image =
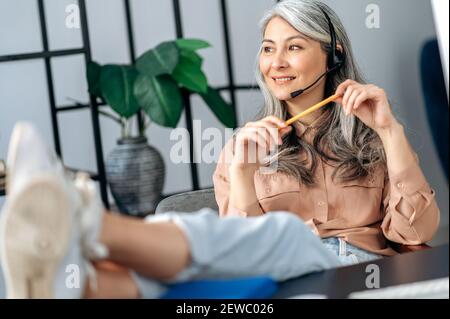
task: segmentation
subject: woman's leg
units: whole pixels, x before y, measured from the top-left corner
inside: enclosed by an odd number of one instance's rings
[[[237,217],[219,218],[216,212],[207,209],[194,213],[169,213],[148,217],[145,223],[135,219],[109,215],[105,217],[100,239],[110,250],[110,260],[134,270],[142,275],[165,281],[180,281],[195,278],[227,278],[257,275],[266,275],[278,280],[287,279],[305,272],[334,267],[339,265],[337,258],[325,248],[320,239],[296,216],[290,213],[282,212],[269,213],[260,217],[247,218]]]
[[[173,222],[146,223],[141,219],[106,212],[103,217],[99,241],[108,248],[108,261],[95,263],[96,279],[96,287],[92,287],[91,282],[86,283],[84,298],[138,298],[142,296],[137,282],[138,278],[132,276],[133,271],[139,273],[144,277],[152,278],[156,280],[166,280],[170,279],[187,267],[190,259],[188,242],[182,231]],[[149,279],[144,285],[151,285],[152,295],[159,284]]]
[[[172,222],[150,223],[145,223],[141,219],[106,213],[104,216],[99,240],[108,248],[109,253],[108,260],[134,270],[139,273],[145,276],[161,280],[167,280],[172,278],[188,266],[190,260],[189,245],[185,236],[179,227]]]
[[[148,217],[145,223],[137,219],[111,215],[105,216],[99,240],[106,245],[110,252],[109,260],[136,271],[140,275],[132,277],[130,271],[124,270],[121,275],[103,274],[99,279],[99,290],[93,295],[91,291],[87,296],[103,296],[112,285],[119,287],[123,284],[136,287],[155,285],[154,281],[145,282],[147,277],[165,282],[178,282],[196,279],[235,278],[249,276],[267,276],[280,281],[312,272],[339,266],[339,261],[298,217],[290,213],[282,212],[269,213],[261,217],[247,218],[237,217],[219,218],[216,212],[204,208],[201,212],[180,214],[170,213]],[[129,297],[136,296],[131,293]]]
[[[95,265],[96,277],[96,287],[91,286],[92,282],[88,282],[85,286],[83,298],[92,299],[135,299],[140,298],[140,294],[139,289],[136,283],[133,279],[128,269],[120,267],[114,264],[104,263],[99,263]]]
[[[280,281],[295,277],[312,272],[339,266],[339,259],[325,248],[321,241],[299,217],[289,212],[271,212],[259,217],[244,218],[240,217],[234,217],[220,218],[217,213],[209,209],[204,209],[194,214],[182,214],[168,213],[149,218],[147,222],[154,223],[165,221],[171,221],[183,231],[189,243],[190,261],[189,266],[176,275],[172,282],[176,282],[197,279],[220,278],[233,278],[253,276],[268,276],[275,280]]]

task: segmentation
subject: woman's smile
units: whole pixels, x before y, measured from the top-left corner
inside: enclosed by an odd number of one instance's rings
[[[283,86],[291,84],[292,81],[296,79],[296,77],[294,76],[274,76],[272,78],[275,84]]]

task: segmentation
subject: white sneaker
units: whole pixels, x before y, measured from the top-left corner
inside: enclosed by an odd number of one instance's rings
[[[108,255],[108,251],[106,247],[98,241],[102,221],[103,203],[102,203],[95,186],[89,175],[85,173],[79,172],[76,176],[74,183],[76,188],[81,196],[82,200],[82,205],[81,214],[79,217],[80,221],[81,241],[82,251],[83,249],[83,255],[91,260],[105,259]]]
[[[101,206],[92,205],[92,201],[86,200],[89,186],[92,190],[93,185],[85,181],[76,187],[65,171],[56,154],[47,147],[35,129],[29,123],[18,123],[14,128],[9,148],[7,162],[7,177],[6,188],[8,196],[1,215],[0,242],[0,259],[5,278],[8,298],[82,298],[88,270],[88,261],[83,255],[89,244],[94,244],[100,228],[101,218],[89,216],[95,214],[100,217],[102,212]],[[100,249],[93,249],[99,255]],[[95,226],[92,221],[98,222]],[[88,210],[86,205],[90,205]]]

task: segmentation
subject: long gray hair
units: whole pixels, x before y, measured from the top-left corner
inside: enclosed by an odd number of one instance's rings
[[[325,109],[324,119],[319,125],[311,145],[296,135],[295,130],[283,138],[283,143],[275,156],[278,162],[278,171],[282,172],[295,177],[302,183],[308,186],[315,184],[314,173],[318,164],[317,155],[334,166],[333,179],[337,176],[343,181],[353,180],[370,174],[377,164],[385,164],[385,154],[381,141],[375,131],[367,126],[355,116],[346,116],[341,107],[335,103],[330,103]],[[331,39],[328,22],[321,9],[328,14],[334,26],[336,35],[336,42],[342,46],[345,59],[344,65],[339,69],[326,78],[325,91],[325,96],[333,95],[338,85],[347,79],[352,79],[360,83],[366,83],[362,76],[354,59],[350,42],[342,23],[334,11],[325,4],[316,0],[286,0],[278,3],[266,12],[260,22],[261,33],[263,37],[268,22],[275,17],[280,17],[289,23],[293,28],[312,39],[321,43],[321,47],[326,53],[330,48]],[[277,99],[270,91],[259,68],[259,59],[261,52],[261,46],[256,61],[256,80],[263,94],[265,102],[260,118],[273,115],[285,120],[289,116],[285,102]]]

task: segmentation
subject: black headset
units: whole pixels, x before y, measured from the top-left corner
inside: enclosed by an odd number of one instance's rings
[[[318,82],[321,78],[327,74],[335,71],[339,69],[343,65],[345,60],[344,55],[342,52],[336,49],[336,39],[335,30],[330,18],[326,12],[319,6],[319,9],[322,11],[328,22],[330,33],[331,38],[330,49],[327,54],[327,64],[328,70],[319,77],[313,83],[307,87],[293,92],[290,94],[292,98],[294,98],[301,94],[305,91],[310,88]]]
[[[326,18],[328,22],[330,32],[331,40],[331,44],[330,42],[331,47],[328,53],[327,64],[329,70],[332,69],[337,69],[343,65],[344,63],[344,57],[343,53],[336,48],[336,39],[335,30],[330,18],[326,12],[321,8],[320,9]]]

